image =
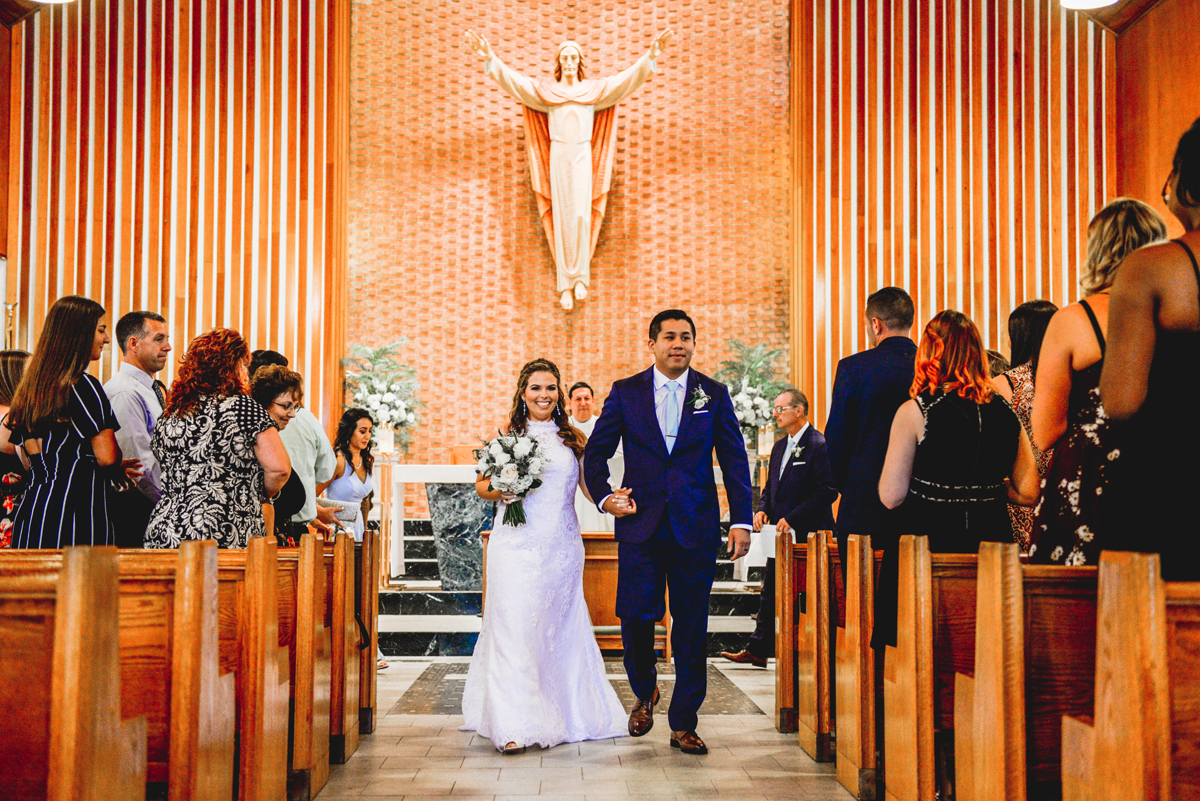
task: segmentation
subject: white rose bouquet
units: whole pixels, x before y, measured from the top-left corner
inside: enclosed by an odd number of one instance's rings
[[[482,448],[473,451],[477,464],[477,473],[490,479],[490,488],[516,495],[516,499],[506,504],[503,523],[510,526],[519,526],[527,522],[521,499],[542,485],[541,477],[546,465],[537,440],[527,435],[497,433],[498,437],[488,442],[484,440]]]

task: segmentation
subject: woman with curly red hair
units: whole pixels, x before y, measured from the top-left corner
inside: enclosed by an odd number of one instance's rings
[[[918,348],[911,397],[895,414],[879,488],[881,501],[897,515],[896,530],[902,534],[926,535],[932,552],[975,553],[982,541],[1012,542],[1007,502],[1029,506],[1038,500],[1039,476],[1027,434],[1009,404],[992,389],[986,354],[978,328],[964,313],[945,309],[925,326]],[[878,597],[891,603],[876,608],[876,638],[889,637],[884,644],[895,644],[896,550],[886,544]]]
[[[279,436],[279,430],[263,406],[247,395],[250,354],[244,339],[234,330],[216,329],[193,339],[184,357],[163,415],[156,426],[150,447],[162,466],[163,493],[154,510],[145,537],[146,548],[175,548],[185,539],[215,539],[222,548],[244,548],[249,538],[266,534],[261,504],[281,490],[291,471],[290,461]]]

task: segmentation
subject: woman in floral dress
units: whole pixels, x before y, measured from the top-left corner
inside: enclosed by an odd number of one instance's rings
[[[1121,197],[1105,206],[1089,223],[1087,255],[1079,283],[1087,297],[1058,311],[1049,323],[1039,357],[1032,420],[1035,447],[1054,451],[1043,485],[1043,494],[1034,512],[1033,543],[1029,552],[1032,562],[1072,565],[1096,564],[1105,545],[1105,522],[1111,519],[1105,494],[1121,454],[1123,430],[1105,414],[1098,390],[1106,343],[1109,291],[1121,261],[1136,249],[1166,238],[1166,227],[1160,216],[1146,203]]]
[[[261,504],[281,490],[292,469],[275,424],[263,406],[246,394],[250,353],[243,338],[235,331],[217,328],[196,338],[190,345],[171,390],[167,406],[154,431],[151,447],[162,468],[163,493],[152,514],[145,537],[145,548],[177,548],[183,539],[215,539],[221,548],[244,548],[250,537],[266,535]]]

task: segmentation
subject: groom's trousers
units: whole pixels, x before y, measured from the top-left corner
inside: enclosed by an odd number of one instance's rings
[[[621,621],[625,668],[634,694],[640,699],[650,699],[657,681],[657,663],[654,647],[654,627],[665,613],[664,590],[669,590],[672,630],[671,640],[676,670],[675,683],[668,712],[668,722],[673,731],[695,730],[697,723],[697,712],[707,694],[707,636],[709,597],[715,574],[716,554],[713,548],[687,549],[679,545],[672,531],[668,515],[664,513],[653,535],[644,543],[619,542],[616,612]]]

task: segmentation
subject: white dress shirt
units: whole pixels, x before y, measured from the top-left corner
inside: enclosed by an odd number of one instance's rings
[[[133,364],[123,362],[114,376],[103,386],[121,428],[115,434],[123,459],[137,459],[141,461],[142,474],[136,481],[137,488],[152,502],[157,502],[161,494],[161,468],[150,448],[150,444],[156,422],[161,417],[163,410],[153,389],[155,378]]]
[[[336,467],[336,456],[319,420],[308,409],[301,407],[296,415],[280,433],[280,438],[289,456],[293,470],[299,477],[306,491],[305,505],[291,518],[293,522],[306,524],[315,519],[317,514],[316,484],[331,481]]]
[[[778,476],[781,478],[783,473],[787,466],[792,460],[792,451],[803,435],[810,427],[810,423],[806,423],[794,436],[788,438],[786,449],[781,460]]]

